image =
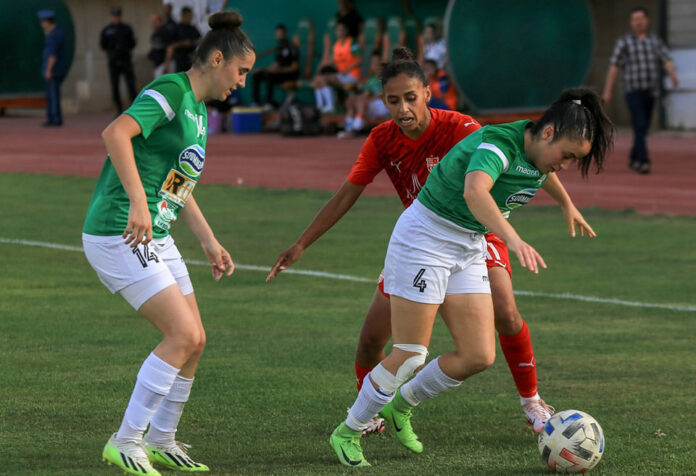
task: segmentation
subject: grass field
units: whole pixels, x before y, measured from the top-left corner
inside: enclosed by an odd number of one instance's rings
[[[594,240],[568,238],[559,210],[532,206],[513,215],[513,224],[544,256],[550,268],[537,276],[515,267],[515,283],[518,290],[556,295],[563,293],[632,302],[636,305],[520,295],[517,302],[531,329],[537,358],[541,395],[558,409],[577,408],[592,414],[603,427],[607,441],[605,455],[593,474],[622,475],[693,474],[696,457],[696,285],[694,279],[696,222],[695,218],[644,217],[630,212],[583,211],[600,236]],[[326,442],[354,398],[353,356],[362,319],[375,284],[287,274],[266,285],[263,272],[240,269],[229,279],[214,283],[206,267],[189,266],[208,334],[208,345],[178,435],[194,446],[192,455],[212,467],[212,474],[345,474]],[[117,429],[139,366],[158,341],[158,334],[119,297],[108,294],[80,252],[0,242],[0,377],[0,473],[67,475],[120,474],[100,461],[101,450],[110,433]],[[420,456],[405,453],[389,434],[363,439],[363,447],[374,468],[359,472],[369,474],[547,475],[536,446],[536,438],[524,423],[514,386],[501,354],[494,366],[451,392],[416,409],[413,423],[426,448]],[[204,185],[197,188],[197,199],[220,239],[238,264],[268,266],[295,239],[329,195],[323,192],[280,191]],[[0,174],[2,239],[34,240],[79,247],[82,222],[94,181],[86,179]],[[295,267],[374,279],[379,274],[390,231],[401,209],[396,198],[363,198],[337,227],[312,247]],[[173,233],[185,258],[204,260],[200,247],[181,223]],[[432,357],[452,348],[445,326],[437,322],[430,350]],[[672,310],[651,304],[677,306]]]

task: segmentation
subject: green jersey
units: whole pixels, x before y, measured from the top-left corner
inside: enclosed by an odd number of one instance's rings
[[[484,233],[488,230],[473,216],[463,197],[465,177],[468,172],[479,170],[484,171],[492,177],[494,184],[490,192],[497,205],[505,217],[509,216],[510,211],[529,202],[546,180],[548,174],[542,174],[524,154],[524,130],[531,121],[517,121],[511,123],[484,127],[472,133],[455,145],[433,169],[417,198],[422,204],[440,216],[467,229]]]
[[[137,121],[143,133],[131,139],[137,169],[145,191],[153,223],[153,236],[157,238],[167,236],[170,228],[196,185],[204,166],[207,131],[207,116],[204,102],[197,103],[186,73],[162,75],[144,88],[130,107],[125,113]],[[108,155],[89,205],[83,233],[101,236],[121,235],[127,226],[130,201],[112,164]]]

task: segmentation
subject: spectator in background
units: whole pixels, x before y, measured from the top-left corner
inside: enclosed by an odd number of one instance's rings
[[[431,99],[427,106],[438,109],[453,110],[458,110],[458,97],[456,89],[446,73],[437,67],[437,63],[431,59],[426,59],[423,68],[431,90]]]
[[[163,27],[162,18],[156,14],[152,14],[150,18],[150,23],[152,28],[152,32],[150,38],[150,50],[147,57],[153,63],[154,71],[154,79],[164,74],[164,63],[166,56],[166,50],[168,42],[167,34]]]
[[[338,87],[345,91],[355,91],[358,87],[361,75],[360,71],[362,60],[360,46],[357,40],[348,35],[348,26],[340,20],[336,25],[336,41],[333,46],[332,62],[321,66],[313,81],[317,106],[324,114],[335,110],[332,87]]]
[[[189,7],[183,7],[181,11],[181,22],[177,25],[175,35],[174,42],[170,44],[167,50],[167,57],[165,60],[166,70],[172,57],[175,63],[175,72],[181,72],[190,69],[192,62],[192,55],[201,36],[199,30],[192,24],[193,16],[193,10]]]
[[[363,24],[363,18],[357,10],[353,0],[338,0],[338,11],[335,16],[336,20],[336,23],[342,22],[348,27],[348,35],[353,38],[358,39],[361,32]]]
[[[112,91],[112,98],[119,114],[123,111],[123,106],[120,95],[119,82],[121,74],[125,79],[131,101],[135,99],[136,95],[135,80],[131,56],[131,52],[137,44],[131,27],[121,21],[122,11],[120,7],[113,7],[111,10],[111,19],[109,24],[101,31],[100,46],[107,53],[109,73]]]
[[[270,66],[256,70],[252,74],[254,85],[253,97],[256,104],[260,104],[269,105],[276,109],[280,106],[274,99],[273,93],[275,85],[297,80],[299,76],[299,53],[297,47],[288,40],[287,30],[286,26],[282,24],[278,24],[275,28],[275,35],[277,44],[274,50],[275,56],[275,60]],[[260,98],[261,86],[264,81],[266,84],[266,100],[262,103]]]
[[[41,72],[45,82],[46,102],[46,121],[41,125],[45,127],[57,127],[62,126],[62,117],[60,99],[60,86],[67,72],[63,56],[64,54],[64,32],[56,25],[55,18],[55,12],[51,10],[40,10],[37,15],[40,21],[41,26],[45,35],[45,40],[42,58],[42,63]]]
[[[337,136],[340,139],[350,138],[363,129],[364,125],[364,119],[373,120],[382,118],[387,119],[390,115],[389,111],[386,107],[382,98],[382,84],[380,76],[382,66],[381,61],[381,52],[378,50],[374,50],[371,56],[370,66],[367,79],[361,88],[361,93],[348,96],[346,103],[346,114],[344,126],[344,131],[339,132]]]
[[[425,66],[425,60],[432,60],[435,62],[438,69],[444,70],[447,59],[447,49],[445,40],[441,37],[437,27],[435,24],[429,23],[425,27],[423,34],[424,46],[423,57],[421,61],[422,65]]]
[[[648,33],[649,20],[647,8],[637,7],[630,10],[630,20],[631,32],[618,39],[611,57],[602,99],[607,106],[611,101],[614,84],[620,69],[623,70],[623,86],[633,126],[634,140],[629,159],[629,167],[639,173],[648,174],[651,170],[651,163],[647,148],[646,138],[651,120],[655,99],[659,93],[659,79],[658,68],[660,62],[668,74],[674,86],[677,87],[679,81],[668,49],[657,35]]]

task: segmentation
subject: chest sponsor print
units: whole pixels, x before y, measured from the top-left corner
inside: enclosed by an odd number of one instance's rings
[[[510,208],[517,208],[521,206],[525,205],[534,197],[538,190],[539,189],[530,188],[524,189],[512,194],[506,199],[505,204]]]
[[[185,174],[192,178],[197,178],[201,173],[203,169],[205,161],[205,150],[197,144],[193,144],[184,149],[180,154],[178,159],[180,168],[184,171]]]
[[[188,178],[183,174],[174,169],[171,169],[160,191],[160,195],[164,199],[177,205],[183,207],[191,194],[196,184],[196,182]]]

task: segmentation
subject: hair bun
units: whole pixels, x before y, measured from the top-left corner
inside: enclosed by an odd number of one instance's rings
[[[208,23],[211,29],[225,29],[232,30],[241,26],[243,20],[240,13],[232,11],[226,11],[222,12],[217,12],[211,15],[208,19]]]
[[[409,48],[401,46],[393,49],[392,52],[392,61],[400,61],[398,60],[407,61],[414,61],[415,57]]]

